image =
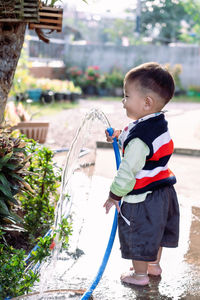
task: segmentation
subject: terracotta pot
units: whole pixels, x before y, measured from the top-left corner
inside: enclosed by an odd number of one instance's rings
[[[19,122],[15,127],[14,125],[13,129],[19,129],[21,133],[26,135],[29,138],[39,142],[40,143],[44,143],[46,140],[47,134],[48,132],[49,122],[41,121],[22,121],[24,122]]]

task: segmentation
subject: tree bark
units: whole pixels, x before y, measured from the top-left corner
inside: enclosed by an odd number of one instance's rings
[[[4,112],[9,92],[11,88],[15,72],[20,55],[24,40],[26,25],[26,23],[15,23],[9,22],[11,23],[0,22],[0,125],[4,118]]]

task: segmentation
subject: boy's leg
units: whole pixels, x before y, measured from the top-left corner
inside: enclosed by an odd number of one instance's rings
[[[162,247],[160,247],[158,251],[157,258],[157,260],[155,261],[149,262],[148,265],[147,270],[149,275],[152,275],[157,276],[161,275],[162,271],[162,270],[159,263],[160,263],[161,256],[162,252]],[[130,268],[130,270],[134,271],[134,265],[133,263],[133,267]]]
[[[157,276],[161,275],[162,271],[161,267],[160,266],[160,262],[162,251],[162,247],[160,247],[158,251],[157,258],[157,260],[152,262],[149,262],[148,265],[148,274],[152,275]]]
[[[122,274],[121,279],[122,282],[131,284],[140,285],[147,285],[149,282],[149,278],[147,274],[147,272],[148,262],[143,261],[139,261],[133,260],[132,262],[135,272],[129,272]]]

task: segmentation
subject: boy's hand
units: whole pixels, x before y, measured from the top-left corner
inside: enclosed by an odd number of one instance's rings
[[[104,206],[106,210],[106,214],[108,214],[110,209],[113,205],[115,206],[118,212],[120,212],[120,208],[118,203],[119,202],[115,200],[110,197],[109,197],[105,203],[104,202],[103,208]]]
[[[113,134],[111,137],[107,131],[106,129],[105,131],[107,142],[113,143],[111,142],[113,142],[113,138],[116,138],[114,137],[118,138],[122,131],[120,130],[114,130]]]

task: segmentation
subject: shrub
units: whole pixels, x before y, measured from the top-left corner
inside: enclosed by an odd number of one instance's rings
[[[54,171],[53,156],[53,152],[49,149],[43,146],[32,140],[28,140],[29,142],[26,148],[27,155],[31,155],[30,162],[28,169],[31,175],[27,175],[25,178],[28,183],[34,191],[34,195],[25,191],[19,197],[24,215],[24,227],[27,231],[30,243],[32,244],[38,236],[43,236],[48,230],[53,223],[54,217],[54,211],[59,195],[57,190],[60,184],[61,176],[61,169],[59,168],[57,172]]]
[[[97,66],[89,66],[85,71],[84,76],[83,76],[81,81],[80,83],[82,88],[89,86],[97,87],[98,86],[98,82],[100,75],[99,67]]]
[[[81,86],[81,80],[83,73],[83,72],[79,67],[75,66],[68,68],[66,72],[67,74],[67,78],[72,81],[73,81],[74,84],[78,86]]]
[[[180,75],[182,71],[182,65],[180,64],[176,64],[173,66],[169,65],[171,64],[166,64],[165,66],[172,75],[174,79],[175,83],[176,89],[181,90],[183,90],[183,87],[180,79]]]
[[[0,218],[1,216],[0,232],[0,299],[19,296],[29,292],[35,281],[38,280],[38,274],[28,269],[25,260],[26,254],[24,249],[16,249],[11,245],[13,234],[17,234],[12,230],[19,230],[15,224],[16,222],[15,218],[21,220],[8,209],[11,202],[17,203],[16,198],[21,201],[21,209],[20,214],[24,216],[23,225],[26,231],[19,234],[27,237],[23,241],[29,244],[29,249],[38,242],[38,249],[32,253],[29,263],[34,264],[41,261],[46,257],[50,255],[54,245],[54,239],[57,232],[63,248],[68,248],[68,239],[71,232],[71,225],[67,219],[63,219],[57,230],[50,236],[35,238],[39,236],[44,235],[53,223],[54,217],[54,208],[58,199],[57,189],[61,178],[60,173],[60,167],[55,173],[52,158],[54,153],[47,148],[40,145],[34,141],[23,138],[23,142],[21,137],[15,139],[1,132],[0,155],[1,175],[5,172],[5,176],[0,176],[1,183],[5,186],[0,191],[2,193],[0,201]],[[14,224],[4,227],[7,231],[11,226],[12,231],[4,232],[2,222],[6,219]],[[16,199],[11,197],[12,191],[12,187],[15,191]],[[24,163],[30,159],[30,163],[28,166]],[[18,190],[21,191],[21,195],[16,194]],[[21,240],[17,238],[19,244]],[[27,245],[23,244],[21,248]],[[24,186],[26,187],[22,192]]]
[[[32,270],[25,272],[26,264],[24,260],[25,256],[25,251],[20,249],[14,249],[13,247],[6,244],[3,238],[4,232],[0,230],[0,271],[1,269],[0,276],[0,299],[3,299],[8,296],[11,297],[19,296],[29,292],[35,281],[38,280],[38,274],[34,274]]]
[[[123,84],[124,76],[121,70],[119,70],[116,68],[115,68],[111,71],[113,72],[108,73],[106,76],[107,85],[109,89],[118,88],[118,87],[123,88]]]

